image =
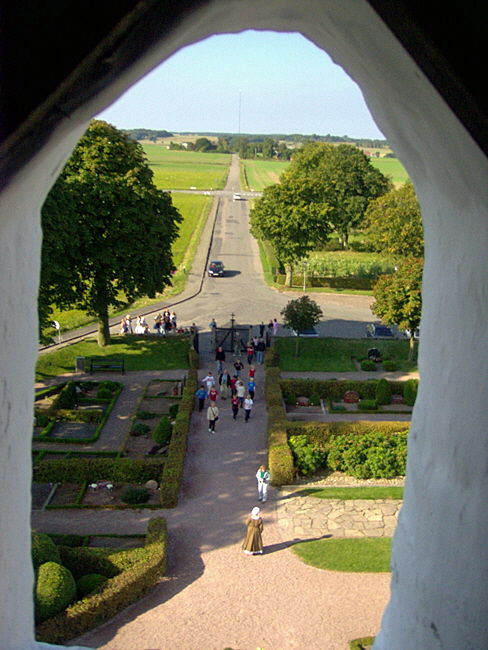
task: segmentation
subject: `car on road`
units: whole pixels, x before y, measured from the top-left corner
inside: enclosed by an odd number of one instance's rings
[[[366,335],[371,338],[394,338],[395,336],[391,329],[384,325],[380,325],[372,323],[366,326]]]
[[[318,337],[318,333],[314,327],[313,327],[303,331],[298,334],[295,330],[292,329],[291,331],[294,336],[307,337],[309,338],[314,337]]]
[[[241,194],[237,193],[233,195],[233,200],[235,201],[239,200],[243,200],[243,198]]]
[[[224,275],[224,266],[222,262],[220,261],[215,260],[210,262],[208,269],[208,275],[211,277],[223,277]]]

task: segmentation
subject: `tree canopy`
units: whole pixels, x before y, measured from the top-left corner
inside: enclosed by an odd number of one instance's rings
[[[320,320],[323,314],[322,310],[316,302],[312,300],[306,295],[297,299],[291,300],[281,312],[284,326],[293,330],[297,333],[296,353],[298,356],[299,335],[305,331],[314,327]]]
[[[422,286],[423,260],[419,258],[409,258],[402,261],[395,272],[391,275],[382,275],[374,287],[373,293],[375,300],[371,308],[373,313],[380,317],[383,323],[387,325],[397,325],[399,329],[410,331],[411,357],[413,352],[415,330],[419,327],[421,318],[422,298]]]
[[[292,179],[299,180],[308,185],[313,202],[327,207],[327,219],[338,235],[344,249],[348,249],[348,240],[351,229],[359,227],[362,223],[366,209],[371,201],[391,190],[391,183],[371,162],[370,158],[359,149],[351,145],[341,144],[337,146],[318,142],[307,143],[295,156],[291,164],[281,177],[282,183],[286,183]]]
[[[39,297],[40,319],[45,321],[49,314],[51,303],[62,309],[71,306],[84,310],[97,317],[99,324],[99,345],[109,344],[108,310],[110,306],[118,307],[141,296],[153,297],[171,283],[173,267],[171,247],[177,236],[181,216],[172,203],[170,194],[157,189],[141,145],[113,126],[95,119],[81,139],[47,198],[41,212],[44,237],[41,267],[41,285]]]
[[[424,246],[423,229],[420,208],[412,183],[408,181],[402,187],[392,190],[386,194],[372,201],[368,206],[365,216],[365,234],[373,251],[404,257],[424,257]]]
[[[287,275],[286,282],[287,286],[291,286],[293,268],[296,263],[305,257],[316,247],[317,243],[326,243],[330,232],[330,228],[327,218],[328,206],[315,201],[313,197],[313,188],[301,179],[287,178],[284,182],[264,188],[262,196],[256,203],[250,214],[251,233],[272,243],[278,259],[285,267]]]

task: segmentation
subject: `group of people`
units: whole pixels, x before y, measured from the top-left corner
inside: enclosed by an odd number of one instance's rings
[[[219,387],[221,400],[226,400],[230,396],[230,404],[232,411],[234,420],[236,420],[240,409],[244,409],[244,421],[248,422],[250,417],[256,391],[255,370],[254,366],[250,366],[249,370],[247,386],[239,375],[235,375],[231,377],[227,370],[223,368],[217,380],[210,371],[203,379],[200,388],[196,391],[195,395],[198,401],[199,409],[201,413],[205,407],[205,400],[209,399],[210,403],[207,409],[207,416],[209,432],[215,433],[215,426],[216,422],[219,418],[219,409],[216,403],[219,396],[217,386]]]
[[[119,334],[146,334],[150,332],[149,327],[146,322],[144,316],[137,316],[135,325],[133,328],[132,322],[132,318],[130,314],[128,314],[122,319],[119,330]]]
[[[154,316],[154,324],[153,329],[159,334],[165,335],[168,332],[177,330],[177,319],[175,311],[164,310],[163,314],[159,313]],[[146,321],[144,316],[137,316],[135,325],[133,327],[133,319],[129,313],[122,319],[119,330],[119,334],[150,334],[150,328]]]
[[[162,315],[160,312],[154,316],[154,329],[157,333],[165,335],[168,332],[177,330],[177,317],[175,311],[164,310]]]

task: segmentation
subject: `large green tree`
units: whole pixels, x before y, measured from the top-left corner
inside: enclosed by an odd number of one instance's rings
[[[94,120],[84,134],[47,198],[42,210],[43,243],[39,303],[40,319],[45,321],[49,313],[51,303],[63,309],[70,306],[84,310],[97,317],[99,324],[98,342],[102,347],[110,343],[109,322],[109,306],[122,306],[121,297],[128,303],[141,296],[153,297],[171,283],[173,267],[171,247],[177,236],[181,216],[172,203],[170,194],[157,189],[141,145],[124,133],[106,122]]]
[[[380,317],[383,323],[387,325],[397,325],[399,329],[410,331],[410,348],[409,359],[412,360],[414,351],[415,339],[415,330],[420,326],[422,302],[422,284],[423,262],[422,258],[407,258],[401,262],[396,271],[391,275],[382,275],[374,287],[373,292],[375,300],[371,308],[373,313]]]
[[[291,300],[281,312],[283,319],[283,325],[288,328],[292,329],[297,335],[296,348],[295,354],[298,355],[299,341],[299,336],[305,331],[314,327],[320,320],[323,314],[322,310],[316,302],[312,300],[306,295],[297,299]]]
[[[284,265],[286,272],[286,285],[291,287],[294,266],[316,247],[317,243],[326,243],[330,232],[330,226],[327,218],[328,212],[328,206],[314,200],[313,188],[303,180],[292,177],[284,179],[282,183],[270,186],[264,189],[262,197],[257,201],[250,214],[251,232],[254,236],[270,241],[274,247],[278,260]]]
[[[300,180],[310,188],[310,194],[314,202],[326,206],[327,219],[338,234],[343,248],[347,249],[351,230],[361,226],[366,209],[371,201],[384,194],[392,188],[391,182],[372,164],[370,158],[355,146],[341,144],[336,146],[320,142],[312,142],[307,144],[295,155],[291,164],[282,176],[282,182],[287,183],[290,179]]]
[[[424,257],[424,240],[420,207],[412,183],[409,181],[398,189],[394,189],[370,203],[366,211],[364,224],[365,228],[365,234],[371,247],[378,252],[404,257]]]

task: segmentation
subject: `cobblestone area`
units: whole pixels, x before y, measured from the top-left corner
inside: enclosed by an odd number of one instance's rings
[[[402,502],[401,500],[328,500],[310,496],[298,496],[281,494],[276,503],[278,523],[284,537],[289,540],[300,538],[309,539],[330,536],[344,538],[383,537],[392,537],[397,521]]]

